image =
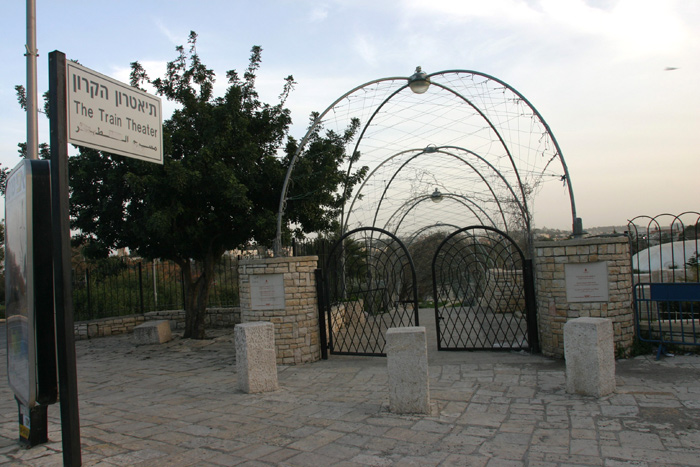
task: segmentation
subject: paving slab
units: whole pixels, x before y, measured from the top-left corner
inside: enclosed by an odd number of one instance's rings
[[[255,466],[358,466],[362,465],[395,466],[423,465],[544,466],[596,465],[603,466],[700,466],[700,355],[679,355],[656,360],[653,354],[616,362],[616,392],[600,398],[566,393],[565,362],[519,352],[429,352],[432,413],[423,415],[402,415],[390,413],[386,358],[341,356],[310,364],[278,367],[279,390],[267,393],[246,394],[238,390],[233,329],[211,330],[209,340],[191,341],[174,332],[172,340],[163,344],[135,346],[130,336],[113,336],[76,342],[83,465],[204,466],[244,465]],[[59,405],[49,407],[49,443],[27,450],[18,445],[17,407],[8,385],[0,385],[0,464],[18,466],[62,466]],[[6,364],[0,364],[0,379],[6,381]],[[0,358],[6,362],[6,350],[2,348]]]

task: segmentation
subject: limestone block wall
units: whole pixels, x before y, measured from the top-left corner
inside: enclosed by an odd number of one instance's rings
[[[539,331],[541,348],[544,355],[564,358],[564,325],[568,320],[581,317],[608,318],[612,321],[616,353],[628,354],[634,338],[634,327],[632,301],[632,278],[630,245],[626,236],[614,237],[591,238],[552,242],[535,242],[536,257],[535,266]],[[567,302],[565,264],[590,263],[607,262],[609,302],[577,302],[571,303]]]
[[[331,329],[333,334],[337,334],[344,326],[351,326],[356,329],[359,326],[364,326],[366,319],[366,314],[364,311],[364,299],[357,299],[357,300],[339,303],[331,306],[330,315],[330,320],[326,320],[326,336],[331,336]]]
[[[241,323],[264,321],[272,322],[275,326],[275,344],[278,364],[298,364],[318,361],[320,357],[320,342],[315,272],[318,260],[318,256],[303,256],[301,257],[290,257],[241,260],[238,267],[241,316]],[[251,275],[283,274],[284,282],[284,306],[274,309],[254,310],[251,295]]]
[[[526,307],[525,302],[525,295],[523,291],[523,270],[501,269],[491,268],[489,272],[488,280],[485,281],[485,286],[483,300],[484,306],[490,306],[492,312],[497,313],[511,313],[517,310],[524,311]]]
[[[76,340],[95,338],[128,333],[132,333],[135,327],[147,321],[156,320],[169,320],[173,330],[183,330],[185,326],[185,310],[169,310],[151,312],[144,314],[138,314],[77,322],[74,325]],[[240,308],[209,308],[205,318],[205,326],[214,328],[231,327],[240,322]]]

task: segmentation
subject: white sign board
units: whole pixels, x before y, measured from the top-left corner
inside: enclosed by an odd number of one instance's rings
[[[284,278],[284,274],[266,274],[262,275],[250,275],[251,304],[251,310],[280,310],[285,308],[285,299]]]
[[[565,264],[565,275],[567,299],[568,302],[609,302],[608,277],[608,267],[607,262],[595,262],[593,263]]]
[[[108,77],[72,62],[68,62],[66,67],[68,143],[89,147],[106,152],[157,163],[163,163],[161,102],[159,98]]]

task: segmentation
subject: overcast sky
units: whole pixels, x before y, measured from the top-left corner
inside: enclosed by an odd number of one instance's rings
[[[419,64],[429,73],[451,69],[475,70],[497,77],[522,93],[539,111],[557,138],[568,167],[575,193],[578,214],[585,226],[620,225],[637,215],[700,210],[700,0],[429,0],[363,0],[153,1],[37,0],[37,34],[40,93],[48,88],[47,65],[49,51],[59,50],[89,68],[127,82],[130,62],[140,60],[152,78],[162,72],[165,62],[175,57],[175,45],[185,44],[190,29],[199,33],[198,51],[203,61],[218,74],[220,92],[224,89],[226,70],[246,68],[251,45],[263,46],[263,58],[258,84],[263,99],[274,102],[287,75],[292,74],[298,83],[288,104],[294,120],[291,136],[303,137],[311,110],[321,111],[347,91],[370,80],[391,76],[409,76]],[[4,2],[0,22],[3,33],[0,49],[3,63],[0,79],[0,164],[12,168],[18,163],[17,143],[26,139],[26,117],[16,103],[14,85],[25,84],[26,11],[24,1]],[[571,218],[548,218],[546,206],[539,205],[535,214],[536,227],[571,228]],[[48,121],[40,115],[40,141],[48,142]]]

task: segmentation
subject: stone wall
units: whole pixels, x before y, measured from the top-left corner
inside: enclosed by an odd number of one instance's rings
[[[75,322],[75,340],[94,338],[127,333],[133,333],[133,328],[147,321],[168,319],[173,330],[184,329],[185,325],[185,310],[173,310],[171,311],[158,311],[141,314],[106,318],[88,321]],[[231,327],[240,322],[240,308],[213,308],[207,310],[205,321],[206,326],[214,328]]]
[[[607,318],[612,319],[616,352],[620,355],[628,355],[634,338],[634,326],[632,302],[632,278],[630,245],[626,236],[615,237],[591,238],[552,242],[535,242],[536,257],[535,261],[539,335],[543,355],[564,358],[563,328],[568,320],[581,317]],[[568,303],[567,298],[565,264],[607,262],[609,298],[607,302],[580,302]]]
[[[482,305],[489,308],[493,313],[512,313],[515,311],[525,311],[526,307],[525,298],[523,276],[522,270],[501,269],[493,268],[488,270],[488,275],[485,284]]]
[[[275,326],[275,342],[278,364],[298,364],[318,361],[320,357],[320,341],[316,292],[316,282],[314,272],[317,266],[318,256],[302,256],[241,260],[238,267],[241,316],[241,323],[261,321],[272,322]],[[257,296],[255,306],[251,294],[251,280],[252,276],[276,275],[283,274],[284,294],[283,305],[277,304],[272,308],[259,305]],[[269,290],[265,292],[275,294],[276,290]],[[272,302],[277,301],[278,297],[271,297]]]

